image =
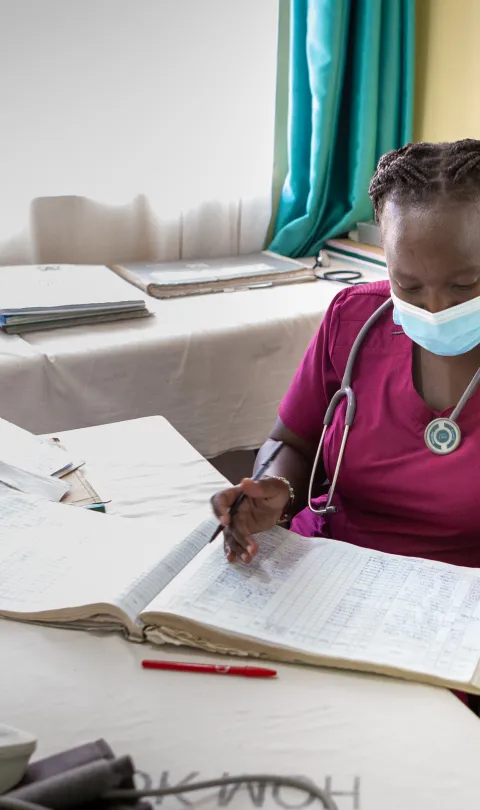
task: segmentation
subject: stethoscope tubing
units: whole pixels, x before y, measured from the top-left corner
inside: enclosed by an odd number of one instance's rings
[[[325,250],[320,250],[317,257],[313,268],[316,278],[320,280],[355,286],[366,283],[361,272],[357,270],[345,268],[327,270],[330,265],[330,260],[328,254]],[[324,272],[318,272],[322,270]]]
[[[394,305],[390,297],[370,316],[359,332],[350,351],[342,380],[340,389],[335,393],[330,402],[323,421],[323,429],[312,468],[308,491],[308,507],[313,514],[323,515],[334,514],[336,510],[332,503],[349,432],[353,425],[356,413],[356,397],[351,384],[354,365],[358,356],[359,351],[369,331],[387,309]],[[345,397],[347,404],[344,421],[344,431],[340,449],[332,480],[329,487],[325,506],[319,509],[313,507],[313,490],[317,468],[321,457],[325,440],[327,429],[332,425],[336,410]]]
[[[340,283],[355,286],[361,285],[367,282],[363,278],[362,274],[358,271],[338,269],[338,270],[323,271],[323,273],[315,272],[315,275],[318,280]]]

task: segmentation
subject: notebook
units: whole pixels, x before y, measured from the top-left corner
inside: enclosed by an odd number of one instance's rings
[[[310,281],[316,281],[314,270],[295,260],[278,255],[268,251],[255,254],[236,256],[225,258],[164,262],[150,262],[112,265],[110,269],[154,298],[168,298],[209,293],[249,289]]]
[[[60,317],[42,318],[34,316],[30,319],[27,317],[18,319],[14,324],[9,321],[2,326],[2,330],[8,334],[24,334],[32,332],[42,331],[70,327],[110,323],[127,320],[135,320],[141,318],[149,317],[152,314],[146,309],[130,309],[122,307],[119,311],[107,311],[103,310],[97,313],[93,314],[68,315]]]
[[[260,553],[252,565],[226,563],[221,542],[207,544],[216,520],[209,518],[195,528],[181,520],[167,522],[160,528],[155,524],[93,513],[35,499],[22,494],[0,492],[0,615],[6,618],[86,630],[122,631],[130,641],[182,645],[220,653],[380,673],[480,693],[480,571],[430,561],[390,555],[332,540],[303,538],[278,527],[259,536]]]
[[[9,333],[17,333],[91,323],[105,322],[122,318],[143,317],[149,315],[143,296],[135,294],[130,285],[117,278],[104,266],[57,265],[33,265],[0,267],[0,326]]]

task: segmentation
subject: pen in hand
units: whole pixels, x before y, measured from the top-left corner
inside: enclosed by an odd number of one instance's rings
[[[283,446],[283,442],[278,442],[273,451],[261,465],[252,477],[252,481],[259,481],[263,476],[271,464],[275,459],[277,457]],[[233,518],[241,504],[247,496],[242,492],[231,506],[229,513],[231,519]],[[219,524],[209,541],[209,543],[213,542],[221,533],[225,527],[221,524]]]

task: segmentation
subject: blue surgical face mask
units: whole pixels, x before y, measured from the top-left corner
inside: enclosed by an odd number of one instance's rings
[[[464,354],[480,344],[480,296],[437,313],[431,313],[398,298],[392,292],[391,296],[394,303],[393,319],[396,324],[402,327],[405,334],[414,342],[434,354],[444,356],[454,356]]]

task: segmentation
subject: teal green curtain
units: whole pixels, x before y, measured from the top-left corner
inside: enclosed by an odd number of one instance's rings
[[[414,34],[415,0],[291,0],[291,19],[288,146],[289,168],[279,203],[271,250],[290,256],[313,255],[329,237],[349,231],[357,222],[372,218],[368,187],[379,157],[388,150],[399,147],[412,139],[414,67]]]

